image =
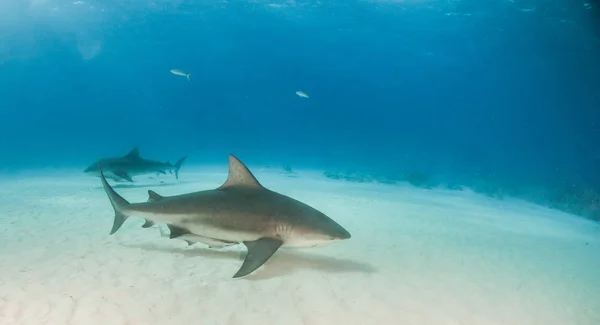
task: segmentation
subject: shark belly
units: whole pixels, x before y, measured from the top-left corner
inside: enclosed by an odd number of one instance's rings
[[[212,248],[220,248],[233,245],[240,244],[236,242],[229,242],[216,239],[207,237],[205,237],[193,234],[189,233],[191,234],[185,234],[178,237],[177,238],[177,239],[181,239],[187,241],[188,243],[199,242],[207,245]]]
[[[204,242],[213,240],[221,242],[239,242],[256,240],[264,236],[260,233],[243,227],[236,227],[221,218],[216,218],[209,214],[202,214],[200,213],[192,215],[188,214],[166,214],[137,211],[131,213],[155,223],[162,223],[178,227],[187,231],[192,235],[198,236],[194,239],[190,239],[190,241]],[[203,238],[207,238],[205,241],[199,240]],[[184,239],[182,235],[178,238]]]
[[[219,223],[205,222],[196,222],[198,221],[191,222],[187,221],[179,225],[181,227],[188,230],[193,234],[204,237],[229,242],[236,242],[253,241],[263,237],[260,233],[244,229],[225,227]]]
[[[201,242],[211,246],[218,246],[215,242],[237,243],[250,242],[265,238],[276,238],[282,241],[282,247],[301,248],[320,247],[331,243],[333,241],[313,238],[304,238],[296,232],[292,223],[287,220],[274,217],[265,217],[269,213],[260,210],[242,200],[237,201],[238,205],[233,209],[223,209],[221,205],[206,201],[202,202],[202,208],[193,209],[188,207],[185,211],[174,212],[170,205],[173,203],[163,201],[165,209],[155,209],[151,211],[140,211],[134,208],[131,213],[156,223],[162,223],[173,226],[186,231],[186,235],[178,235],[176,238],[193,242]],[[177,203],[183,206],[193,204],[182,200]],[[219,203],[227,202],[224,200]]]

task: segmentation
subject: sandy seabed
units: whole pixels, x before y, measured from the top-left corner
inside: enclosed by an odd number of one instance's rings
[[[350,240],[321,248],[279,250],[267,264],[253,274],[243,279],[231,279],[241,264],[246,248],[242,245],[221,249],[210,249],[199,243],[189,247],[182,240],[162,238],[160,228],[141,229],[142,219],[131,217],[115,235],[109,236],[114,212],[97,178],[84,175],[79,171],[56,171],[2,176],[0,182],[0,324],[110,325],[114,324],[285,325],[355,324],[502,325],[600,325],[600,224],[517,200],[498,201],[466,191],[425,190],[403,185],[360,184],[326,179],[317,172],[305,171],[292,178],[273,170],[262,170],[249,166],[264,186],[302,201],[324,212],[353,233]],[[171,174],[157,178],[137,177],[134,185],[120,183],[114,188],[131,202],[146,201],[148,188],[168,196],[213,188],[225,181],[227,168],[223,167],[185,167],[178,183]]]

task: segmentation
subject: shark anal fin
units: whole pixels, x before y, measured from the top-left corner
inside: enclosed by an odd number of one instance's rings
[[[227,179],[223,185],[222,185],[217,189],[222,190],[232,187],[239,187],[261,189],[265,188],[262,186],[251,172],[239,159],[232,155],[229,155],[229,171]]]
[[[117,176],[130,182],[133,182],[132,178],[126,172],[122,171],[113,171],[113,174]]]
[[[233,278],[237,278],[245,276],[253,272],[265,263],[279,248],[283,242],[278,239],[265,237],[254,241],[245,241],[244,244],[247,248],[248,252],[241,267],[233,277]]]
[[[147,202],[154,202],[162,200],[164,197],[155,192],[151,190],[148,190],[148,197],[149,195]]]
[[[153,226],[154,224],[155,226],[155,223],[149,220],[145,220],[145,223],[141,226],[144,228],[148,228]]]
[[[169,238],[171,239],[179,237],[183,235],[191,233],[186,229],[171,225],[167,225],[170,231],[170,235]]]

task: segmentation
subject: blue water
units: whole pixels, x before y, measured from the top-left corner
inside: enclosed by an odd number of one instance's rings
[[[402,181],[412,175],[433,186],[469,186],[488,194],[511,193],[549,206],[570,199],[568,210],[596,219],[600,184],[600,7],[596,1],[426,1],[225,1],[157,1],[153,2],[91,1],[15,1],[0,4],[0,164],[4,173],[43,167],[84,168],[99,157],[122,155],[137,146],[144,157],[172,161],[187,153],[189,164],[224,163],[229,152],[252,164],[268,164],[317,169],[340,175],[361,175],[358,180]],[[168,71],[176,67],[192,73],[191,82]],[[299,89],[311,95],[308,100],[294,95]]]

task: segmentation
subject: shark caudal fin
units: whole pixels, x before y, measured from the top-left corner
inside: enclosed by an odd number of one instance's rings
[[[102,167],[98,166],[99,170],[101,179],[104,189],[107,194],[110,201],[115,212],[114,220],[112,229],[110,233],[111,235],[115,233],[123,224],[128,217],[129,216],[122,211],[131,204],[118,194],[108,183],[102,171]]]
[[[182,164],[185,160],[188,157],[186,156],[185,156],[180,159],[173,165],[173,169],[175,173],[175,176],[178,181],[179,178],[179,169],[180,169]]]
[[[186,77],[188,81],[191,81],[190,77],[191,75],[191,73],[187,73],[189,74],[186,74]]]

